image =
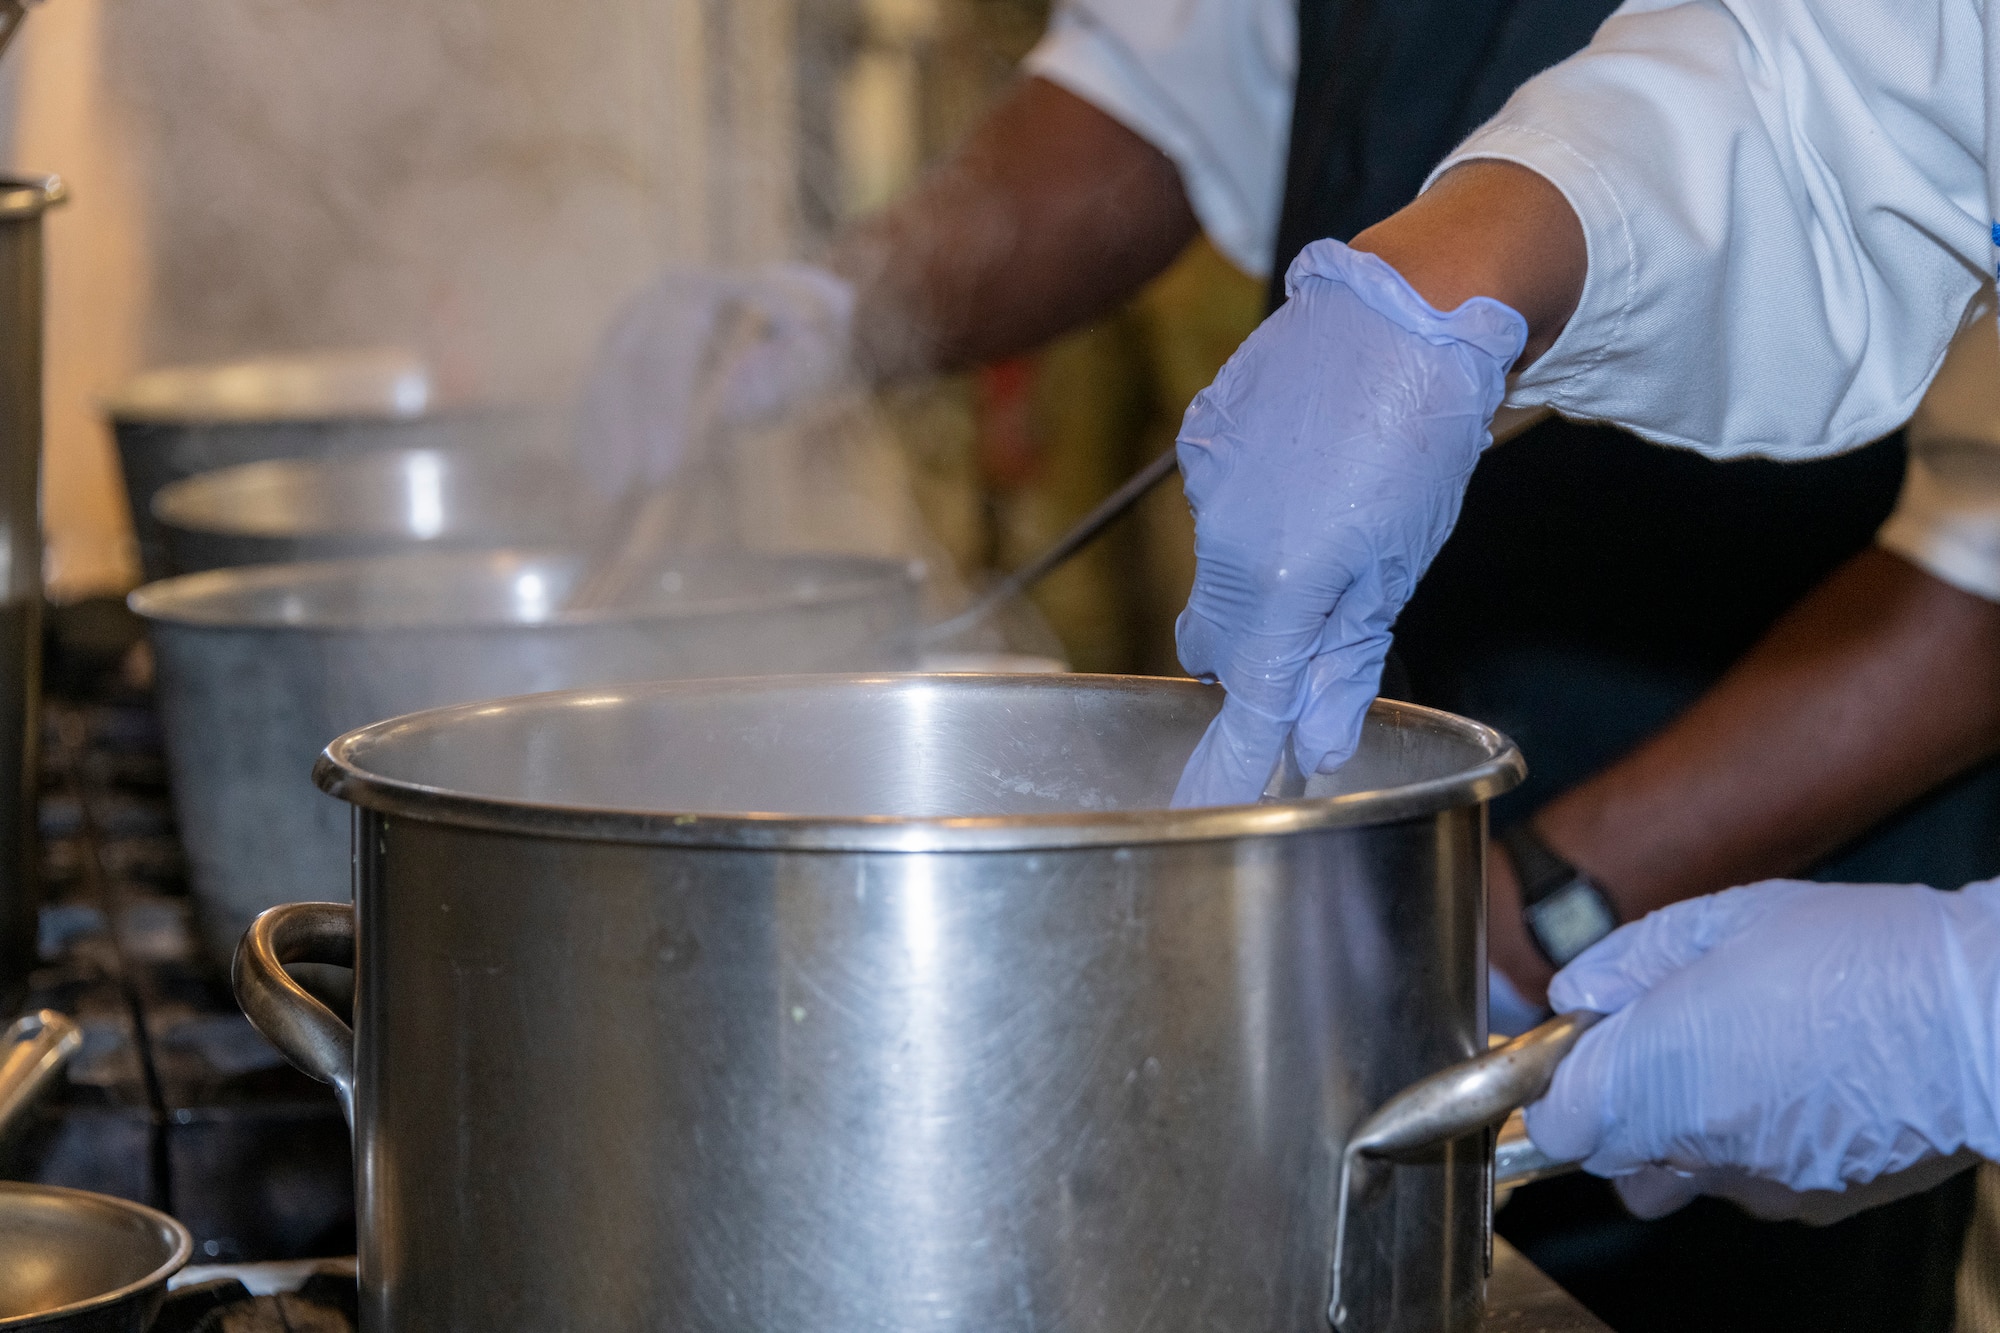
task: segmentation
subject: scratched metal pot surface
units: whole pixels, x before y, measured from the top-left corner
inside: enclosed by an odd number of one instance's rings
[[[335,736],[368,723],[439,705],[540,691],[674,677],[895,668],[914,664],[920,571],[904,563],[844,557],[741,557],[682,562],[635,609],[580,616],[559,610],[582,559],[570,554],[502,549],[475,553],[434,553],[218,570],[152,583],[131,594],[131,606],[148,621],[174,796],[203,937],[217,961],[226,961],[255,913],[284,901],[347,898],[350,855],[347,810],[313,788],[314,757]]]
[[[1220,696],[1195,682],[1135,678],[914,676],[667,683],[425,713],[343,737],[320,763],[319,783],[357,806],[356,904],[283,907],[260,921],[238,955],[238,992],[251,1016],[302,1066],[342,1085],[357,1130],[363,1324],[367,1329],[866,1330],[1039,1333],[1324,1333],[1336,1178],[1346,1132],[1410,1080],[1479,1050],[1483,1037],[1482,838],[1484,802],[1519,779],[1521,759],[1503,736],[1463,719],[1402,704],[1376,705],[1355,762],[1291,802],[1196,812],[1162,808]],[[1476,1328],[1485,1268],[1485,1140],[1477,1135],[1408,1168],[1366,1210],[1358,1306],[1385,1333]],[[356,1034],[289,986],[277,960],[358,958]]]

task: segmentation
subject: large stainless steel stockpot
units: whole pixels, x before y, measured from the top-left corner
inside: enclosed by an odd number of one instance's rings
[[[340,1088],[356,1133],[364,1329],[830,1330],[1324,1333],[1341,1151],[1349,1130],[1396,1089],[1483,1046],[1483,804],[1523,774],[1515,748],[1487,727],[1406,704],[1377,703],[1354,761],[1291,803],[1186,812],[1163,808],[1220,695],[1190,681],[1103,677],[905,677],[679,682],[493,702],[407,717],[342,737],[320,760],[318,782],[357,807],[355,906],[303,903],[264,914],[237,953],[237,992],[249,1015],[294,1061]],[[1487,1139],[1477,1132],[1402,1168],[1363,1205],[1349,1291],[1374,1333],[1456,1333],[1476,1324],[1487,1255]],[[287,958],[358,967],[353,1033],[283,975]]]
[[[415,550],[561,544],[591,530],[608,505],[595,498],[570,468],[557,460],[491,449],[380,449],[348,456],[264,460],[197,474],[162,486],[150,505],[175,574],[246,565],[388,554]]]
[[[211,571],[146,585],[129,602],[148,623],[175,801],[203,937],[218,961],[226,961],[255,913],[284,901],[347,896],[349,857],[347,811],[312,788],[313,759],[331,738],[366,723],[444,704],[534,691],[662,678],[760,672],[892,668],[913,663],[919,570],[904,563],[835,557],[748,557],[685,563],[663,576],[656,596],[629,611],[577,616],[558,610],[583,561],[574,554],[496,551],[424,554]]]
[[[156,580],[177,572],[150,503],[167,484],[201,473],[260,460],[338,458],[397,448],[475,448],[503,453],[560,454],[567,423],[550,409],[439,407],[426,365],[410,354],[385,348],[322,351],[147,370],[119,389],[104,406],[113,426],[145,578]]]

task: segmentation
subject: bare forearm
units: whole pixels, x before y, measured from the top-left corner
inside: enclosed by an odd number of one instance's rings
[[[1578,304],[1587,270],[1587,248],[1581,224],[1560,191],[1541,176],[1518,165],[1496,161],[1472,161],[1453,168],[1420,198],[1354,239],[1353,247],[1382,257],[1434,307],[1450,311],[1472,297],[1485,296],[1505,303],[1528,320],[1530,335],[1519,364],[1531,363],[1554,342]]]
[[[1159,150],[1090,104],[1044,80],[1027,79],[1014,89],[955,155],[903,201],[839,238],[827,262],[860,289],[856,326],[856,357],[870,374],[882,381],[969,365],[1025,351],[1119,304],[1172,261],[1196,234],[1197,225],[1175,167]]]
[[[1875,548],[1851,560],[1802,602],[1690,710],[1632,754],[1549,805],[1535,819],[1546,843],[1603,885],[1628,921],[1672,901],[1763,878],[1798,873],[1918,796],[2000,749],[2000,605],[1952,588],[1891,553]],[[1494,886],[1494,955],[1516,980],[1537,990],[1548,974],[1515,925],[1512,878],[1499,875]]]

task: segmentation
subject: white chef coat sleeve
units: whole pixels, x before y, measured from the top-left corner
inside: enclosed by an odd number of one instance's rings
[[[1874,0],[1632,0],[1610,18],[1586,50],[1528,83],[1439,169],[1476,157],[1517,161],[1559,187],[1584,223],[1590,267],[1579,308],[1553,348],[1514,380],[1508,402],[1618,423],[1652,439],[1718,456],[1816,457],[1854,448],[1899,426],[1914,409],[1985,275],[1988,240],[1983,169],[1982,0],[1913,5]]]
[[[1978,307],[1979,314],[1954,343],[1939,375],[1908,426],[1909,462],[1897,507],[1878,535],[1878,542],[1949,584],[1989,600],[2000,601],[2000,327],[1993,321],[1993,290],[1989,287]]]
[[[1255,276],[1269,274],[1281,201],[1297,56],[1296,0],[1062,0],[1043,39],[1026,59],[1023,67],[1092,103],[1156,146],[1174,162],[1205,234],[1232,262]]]

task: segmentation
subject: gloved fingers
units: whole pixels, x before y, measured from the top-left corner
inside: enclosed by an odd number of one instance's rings
[[[1555,977],[1549,988],[1550,1004],[1558,1013],[1580,1009],[1609,1014],[1625,1006],[1799,892],[1812,888],[1795,880],[1770,882],[1674,903],[1622,927],[1580,955]]]
[[[1664,1167],[1652,1166],[1614,1179],[1614,1188],[1625,1208],[1637,1218],[1648,1221],[1662,1218],[1680,1210],[1705,1192],[1697,1176]]]
[[[620,494],[635,484],[653,485],[671,474],[685,452],[688,403],[693,380],[714,319],[713,282],[674,272],[652,284],[618,314],[600,342],[580,403],[578,452],[592,485],[606,496]]]
[[[728,363],[711,367],[722,383],[719,400],[721,418],[733,424],[752,425],[782,415],[806,399],[832,388],[847,375],[851,323],[857,296],[850,284],[836,275],[804,265],[789,265],[765,272],[742,294],[743,308],[734,320],[726,313],[718,322],[716,355]]]
[[[1235,693],[1229,694],[1187,763],[1171,802],[1175,808],[1248,804],[1258,801],[1276,764],[1290,727],[1285,721],[1257,712]]]
[[[1725,1199],[1761,1221],[1798,1221],[1814,1226],[1832,1225],[1854,1215],[1929,1190],[1983,1160],[1966,1149],[1956,1154],[1935,1156],[1916,1165],[1843,1190],[1796,1190],[1774,1180],[1733,1167],[1707,1168],[1690,1173],[1654,1165],[1615,1179],[1615,1188],[1625,1206],[1641,1219],[1650,1220],[1669,1214],[1701,1195]]]
[[[1709,1168],[1688,1172],[1664,1166],[1649,1166],[1614,1179],[1614,1189],[1627,1210],[1641,1220],[1657,1220],[1704,1196],[1725,1199],[1763,1221],[1799,1220],[1823,1225],[1859,1211],[1844,1194],[1828,1191],[1793,1191],[1774,1181],[1731,1168]]]
[[[1761,1220],[1794,1220],[1817,1226],[1831,1225],[1858,1213],[1927,1191],[1984,1160],[1969,1148],[1952,1154],[1932,1156],[1914,1165],[1841,1190],[1793,1190],[1781,1183],[1728,1167],[1702,1173],[1704,1192],[1727,1198]]]
[[[1324,622],[1324,612],[1274,599],[1245,610],[1233,585],[1241,580],[1240,571],[1211,556],[1201,556],[1199,545],[1196,584],[1176,625],[1176,643],[1182,665],[1195,678],[1219,683],[1258,713],[1284,721],[1287,732],[1303,701],[1303,681]]]
[[[1524,1109],[1524,1117],[1531,1141],[1554,1160],[1582,1162],[1596,1174],[1616,1175],[1647,1165],[1644,1161],[1613,1165],[1594,1161],[1604,1143],[1610,1120],[1609,1108],[1616,1103],[1616,1049],[1632,1011],[1620,1010],[1588,1030],[1558,1066],[1547,1094]],[[1564,1006],[1552,1004],[1560,1012]]]
[[[1175,628],[1183,668],[1199,679],[1220,683],[1226,692],[1223,708],[1187,764],[1173,798],[1176,808],[1254,803],[1265,789],[1298,715],[1308,654],[1317,637],[1318,619],[1309,611],[1281,614],[1279,626],[1265,629],[1266,615],[1257,615],[1258,624],[1244,625],[1232,598],[1211,596],[1217,570],[1212,562],[1198,568],[1196,587]],[[1285,630],[1286,620],[1309,628]]]
[[[1548,1010],[1526,999],[1503,971],[1489,964],[1488,1009],[1489,1013],[1488,1026],[1490,1032],[1507,1037],[1519,1036],[1548,1018]]]
[[[1294,747],[1302,773],[1332,772],[1351,757],[1358,745],[1368,708],[1378,694],[1382,670],[1392,638],[1385,632],[1354,642],[1339,643],[1317,654],[1307,666],[1304,699],[1294,733]]]

